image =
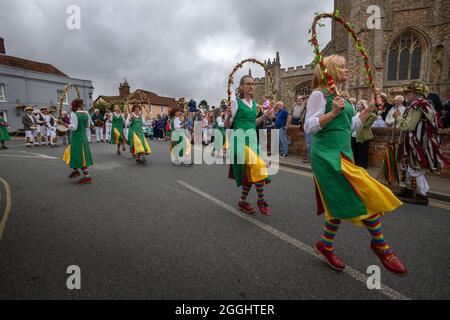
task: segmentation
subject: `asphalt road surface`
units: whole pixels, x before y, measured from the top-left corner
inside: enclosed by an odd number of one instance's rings
[[[249,217],[235,210],[241,191],[227,178],[228,168],[224,165],[175,166],[170,162],[168,146],[165,142],[151,142],[153,152],[146,166],[138,166],[128,153],[121,156],[115,154],[115,146],[91,143],[95,165],[91,170],[94,184],[80,186],[67,178],[70,171],[61,159],[64,148],[26,148],[21,141],[10,141],[10,150],[0,150],[0,218],[2,222],[0,245],[0,299],[289,299],[450,299],[450,247],[448,237],[450,226],[450,204],[437,203],[428,207],[405,206],[383,218],[385,237],[409,270],[408,277],[400,278],[381,268],[382,289],[369,290],[366,283],[368,266],[381,264],[369,249],[370,237],[367,230],[344,223],[336,238],[336,251],[348,266],[346,273],[335,273],[311,249],[322,234],[323,218],[316,215],[313,183],[310,174],[290,169],[281,169],[266,190],[266,196],[274,214],[270,218],[259,214]],[[73,264],[81,269],[81,290],[68,290],[66,269]],[[248,200],[255,205],[256,195],[253,189]]]

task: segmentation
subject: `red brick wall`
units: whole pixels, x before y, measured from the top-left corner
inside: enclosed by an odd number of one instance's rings
[[[378,128],[373,128],[374,138],[370,143],[369,152],[369,166],[381,167],[387,143],[391,140],[392,134],[392,129]],[[288,135],[291,142],[289,146],[289,150],[291,154],[299,155],[303,156],[306,152],[306,145],[304,142],[304,135],[303,131],[296,128],[288,128]],[[442,152],[450,162],[450,129],[443,129],[441,134]],[[444,168],[442,174],[450,178],[450,164]],[[398,141],[399,135],[399,131],[397,131],[395,141]]]

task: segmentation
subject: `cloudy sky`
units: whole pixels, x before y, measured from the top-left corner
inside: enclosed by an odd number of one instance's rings
[[[263,61],[275,56],[276,51],[280,51],[282,67],[302,65],[312,62],[312,51],[308,41],[308,31],[316,11],[333,11],[333,0],[247,0],[95,0],[1,0],[0,21],[0,37],[4,37],[7,54],[52,64],[70,76],[76,78],[92,80],[95,88],[94,99],[99,95],[118,95],[118,84],[126,77],[134,90],[140,88],[152,91],[164,96],[192,98],[197,100],[206,99],[211,104],[217,104],[226,94],[227,76],[236,63],[246,58],[254,57]],[[78,5],[81,10],[81,30],[69,30],[65,24],[70,15],[65,12],[70,5]],[[330,28],[328,24],[319,34],[324,46],[330,39]],[[263,75],[258,66],[250,66],[255,76]]]

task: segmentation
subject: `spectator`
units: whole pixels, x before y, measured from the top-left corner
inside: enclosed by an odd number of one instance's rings
[[[376,106],[377,118],[371,127],[376,128],[386,128],[387,126],[384,120],[383,115],[385,113],[386,107],[385,99],[383,99],[383,94],[377,94],[375,98],[375,102]],[[387,117],[387,112],[386,115]]]
[[[393,106],[393,105],[388,102],[388,98],[386,94],[384,93],[382,93],[379,95],[382,101],[382,105],[381,108],[382,112],[381,117],[382,115],[382,119],[384,122],[387,116],[387,115]]]
[[[395,112],[399,111],[402,117],[406,109],[404,105],[405,97],[400,95],[395,97],[394,107],[391,109],[387,115],[385,122],[388,127],[393,127],[396,122],[395,118],[393,116]],[[396,128],[399,128],[399,126],[397,123]]]
[[[449,128],[450,126],[450,97],[449,95],[445,106],[442,112],[442,119],[443,127],[445,128]]]
[[[279,132],[280,151],[281,157],[287,157],[289,152],[288,148],[287,125],[290,116],[283,102],[280,101],[275,104],[276,118],[275,125]]]
[[[353,107],[355,114],[358,112],[357,101],[357,99],[355,98],[351,98],[350,101]]]
[[[366,169],[368,168],[368,164],[369,146],[370,142],[373,138],[373,133],[371,129],[372,125],[377,118],[377,117],[373,112],[364,124],[359,128],[353,125],[352,126],[352,148],[354,159],[356,165]],[[359,100],[357,103],[357,111],[354,117],[359,117],[363,111],[369,107],[366,100]]]
[[[290,124],[291,124],[294,126],[298,126],[302,124],[301,121],[301,116],[303,108],[305,107],[304,102],[304,98],[302,95],[298,95],[296,99],[296,102],[293,107],[291,113],[291,119],[292,119]]]
[[[442,115],[442,111],[444,108],[441,99],[438,94],[434,93],[430,93],[427,97],[427,100],[433,104],[434,108],[438,114]]]
[[[303,163],[310,163],[310,161],[309,156],[312,145],[312,142],[313,134],[305,132],[304,130],[305,143],[307,147],[306,154],[305,154],[303,159]],[[307,111],[307,105],[309,98],[309,96],[306,96],[303,104],[304,104],[302,112],[301,121],[303,127],[304,129],[306,115]]]

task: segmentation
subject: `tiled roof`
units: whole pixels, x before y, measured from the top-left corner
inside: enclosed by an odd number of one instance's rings
[[[132,100],[140,101],[144,103],[159,106],[165,106],[171,108],[176,107],[176,102],[174,98],[158,96],[158,95],[152,92],[144,90],[139,89],[130,94]],[[125,102],[126,99],[122,99],[118,96],[100,96],[96,99],[96,103],[100,99],[104,100],[108,103],[121,102]]]
[[[0,55],[0,65],[18,68],[32,71],[44,73],[51,74],[59,76],[68,77],[68,76],[59,70],[55,67],[49,64],[28,60],[11,56],[5,55]]]

